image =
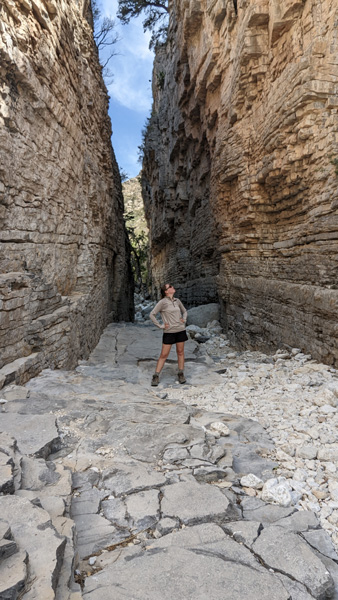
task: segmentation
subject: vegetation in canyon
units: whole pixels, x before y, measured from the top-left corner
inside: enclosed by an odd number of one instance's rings
[[[121,22],[125,24],[129,23],[131,19],[140,16],[142,13],[145,17],[143,24],[144,31],[151,31],[150,48],[154,47],[165,42],[167,33],[169,9],[167,0],[158,0],[154,1],[142,0],[119,0],[119,6],[117,15]]]

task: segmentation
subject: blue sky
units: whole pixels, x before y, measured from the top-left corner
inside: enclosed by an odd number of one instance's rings
[[[103,16],[113,17],[116,21],[116,31],[121,39],[115,46],[115,51],[119,54],[112,58],[109,64],[109,68],[113,76],[112,81],[106,82],[110,99],[109,113],[112,123],[113,134],[112,143],[120,169],[127,173],[128,177],[135,177],[141,169],[141,165],[138,161],[138,147],[141,143],[141,132],[150,113],[152,101],[151,90],[151,80],[153,57],[153,52],[149,50],[150,33],[143,33],[142,19],[132,20],[129,25],[122,25],[116,17],[117,5],[117,0],[97,0]]]

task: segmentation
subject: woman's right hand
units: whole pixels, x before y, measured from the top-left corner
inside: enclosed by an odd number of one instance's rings
[[[168,323],[164,323],[164,329],[168,329],[169,328],[169,324]]]

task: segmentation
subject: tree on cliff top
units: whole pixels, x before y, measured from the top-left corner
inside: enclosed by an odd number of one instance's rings
[[[119,35],[116,31],[116,23],[114,19],[107,17],[102,18],[102,12],[97,0],[91,0],[91,5],[94,34],[94,38],[99,54],[100,63],[102,67],[102,74],[108,85],[112,79],[112,74],[108,66],[111,60],[117,53],[115,49],[115,46],[120,39]]]
[[[167,34],[169,9],[168,6],[168,0],[157,0],[153,1],[143,0],[118,0],[118,4],[119,6],[117,14],[122,23],[127,24],[129,23],[131,19],[140,16],[142,12],[146,17],[143,23],[143,27],[144,31],[149,30],[151,33],[150,48],[155,47],[156,45],[164,43]]]

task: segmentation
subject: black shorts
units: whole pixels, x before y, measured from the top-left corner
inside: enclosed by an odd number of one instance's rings
[[[163,341],[162,339],[163,344],[170,345],[175,344],[178,342],[184,342],[188,340],[188,337],[185,330],[182,331],[174,333],[166,333],[168,332],[163,333]]]

